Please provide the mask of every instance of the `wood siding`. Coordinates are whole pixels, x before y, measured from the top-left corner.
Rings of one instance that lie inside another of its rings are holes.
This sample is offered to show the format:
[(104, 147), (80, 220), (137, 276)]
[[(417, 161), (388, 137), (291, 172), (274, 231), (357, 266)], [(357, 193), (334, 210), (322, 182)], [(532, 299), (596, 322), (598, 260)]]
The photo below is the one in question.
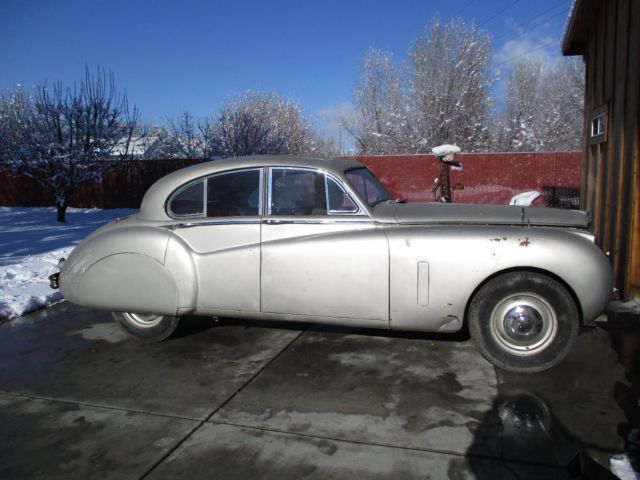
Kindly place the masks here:
[[(583, 170), (581, 207), (592, 212), (595, 232), (604, 250), (610, 252), (614, 269), (616, 286), (622, 290), (624, 299), (640, 298), (640, 175), (638, 163), (639, 145), (638, 141), (640, 102), (640, 0), (611, 0), (597, 3), (587, 2), (583, 4), (584, 11), (576, 11), (573, 15), (580, 15), (585, 19), (587, 34), (583, 44), (576, 52), (584, 54), (586, 69), (585, 109), (585, 161)], [(604, 141), (595, 141), (591, 137), (591, 122), (594, 111), (605, 107), (607, 114), (606, 136)]]

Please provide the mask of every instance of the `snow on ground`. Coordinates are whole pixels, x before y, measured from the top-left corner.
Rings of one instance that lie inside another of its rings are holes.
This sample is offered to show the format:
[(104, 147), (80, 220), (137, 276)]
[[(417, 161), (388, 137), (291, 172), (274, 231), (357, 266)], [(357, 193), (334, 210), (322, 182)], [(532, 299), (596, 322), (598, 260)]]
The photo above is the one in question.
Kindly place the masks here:
[(613, 473), (621, 480), (635, 480), (640, 479), (640, 470), (638, 470), (639, 464), (638, 452), (640, 445), (640, 429), (632, 429), (627, 438), (629, 447), (628, 448), (628, 453), (610, 456), (610, 466)]
[(62, 298), (59, 292), (49, 288), (48, 276), (57, 271), (57, 264), (60, 258), (67, 257), (77, 243), (98, 227), (118, 217), (122, 217), (137, 213), (135, 209), (120, 209), (108, 210), (68, 208), (66, 224), (57, 222), (55, 208), (0, 207), (0, 319), (14, 318), (39, 308), (60, 302)]

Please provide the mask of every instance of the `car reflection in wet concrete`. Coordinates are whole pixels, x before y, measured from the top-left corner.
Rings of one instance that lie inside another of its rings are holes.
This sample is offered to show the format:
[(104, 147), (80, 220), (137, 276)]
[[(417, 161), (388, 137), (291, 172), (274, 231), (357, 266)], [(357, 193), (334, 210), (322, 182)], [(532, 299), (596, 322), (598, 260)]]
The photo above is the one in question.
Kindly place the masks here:
[(556, 466), (563, 476), (591, 479), (640, 478), (638, 458), (640, 415), (639, 399), (640, 357), (640, 317), (628, 319), (611, 318), (609, 322), (584, 329), (574, 350), (567, 360), (549, 371), (531, 375), (498, 371), (498, 394), (490, 411), (486, 413), (468, 451), (467, 463), (477, 478), (492, 478), (492, 473), (483, 468), (482, 459), (475, 459), (472, 453), (484, 436), (483, 430), (494, 430), (497, 423), (501, 431), (501, 458), (513, 461)]
[(620, 314), (617, 319), (613, 319), (612, 325), (609, 331), (612, 347), (618, 354), (618, 360), (625, 370), (625, 381), (617, 381), (614, 385), (614, 397), (618, 405), (624, 412), (627, 421), (618, 425), (618, 434), (625, 439), (625, 449), (636, 472), (636, 477), (640, 479), (640, 367), (640, 316), (628, 314)]

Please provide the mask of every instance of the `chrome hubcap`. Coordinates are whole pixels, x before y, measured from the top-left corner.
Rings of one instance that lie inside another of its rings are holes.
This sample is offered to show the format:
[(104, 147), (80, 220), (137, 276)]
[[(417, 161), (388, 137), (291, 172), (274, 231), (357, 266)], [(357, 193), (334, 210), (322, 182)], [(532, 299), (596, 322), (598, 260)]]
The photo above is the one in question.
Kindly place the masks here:
[(505, 316), (504, 321), (505, 332), (508, 336), (517, 341), (524, 341), (528, 339), (534, 338), (541, 333), (544, 325), (543, 319), (538, 311), (529, 306), (523, 306), (519, 305), (509, 310)]
[(557, 316), (553, 308), (545, 299), (534, 293), (525, 293), (507, 297), (497, 304), (492, 313), (490, 326), (492, 334), (500, 345), (511, 353), (521, 356), (531, 355), (546, 349), (552, 342), (556, 335), (558, 322)]
[(126, 319), (131, 323), (138, 327), (149, 328), (154, 326), (160, 323), (163, 318), (163, 315), (149, 314), (144, 314), (124, 312), (123, 314)]

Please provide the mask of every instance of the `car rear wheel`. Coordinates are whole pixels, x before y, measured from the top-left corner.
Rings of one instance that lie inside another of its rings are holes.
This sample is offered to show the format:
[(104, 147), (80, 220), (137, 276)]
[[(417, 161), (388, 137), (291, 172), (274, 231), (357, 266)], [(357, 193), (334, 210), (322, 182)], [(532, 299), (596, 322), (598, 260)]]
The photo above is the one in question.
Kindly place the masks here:
[(113, 316), (116, 322), (123, 331), (129, 335), (141, 341), (150, 343), (155, 342), (159, 342), (169, 337), (175, 330), (179, 322), (179, 317), (173, 316), (167, 316), (152, 314), (146, 314), (126, 312), (114, 312)]
[(579, 324), (579, 313), (574, 299), (564, 286), (551, 277), (533, 272), (512, 272), (494, 278), (481, 287), (473, 298), (468, 310), (469, 329), (473, 341), (483, 356), (496, 366), (506, 370), (524, 372), (538, 372), (548, 369), (560, 362), (569, 352), (577, 336)]

